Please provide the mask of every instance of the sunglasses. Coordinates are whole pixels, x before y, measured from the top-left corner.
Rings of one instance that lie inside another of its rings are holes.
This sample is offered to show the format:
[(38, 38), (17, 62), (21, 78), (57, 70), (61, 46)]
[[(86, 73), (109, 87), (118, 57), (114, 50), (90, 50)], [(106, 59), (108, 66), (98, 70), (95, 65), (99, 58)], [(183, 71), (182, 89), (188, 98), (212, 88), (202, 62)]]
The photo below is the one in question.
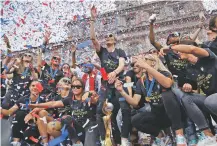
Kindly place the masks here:
[(54, 56), (52, 59), (60, 61), (60, 57), (58, 57)]
[(29, 57), (29, 58), (33, 56), (29, 54), (24, 54), (24, 57)]
[(69, 66), (63, 66), (63, 69), (69, 69)]
[(147, 53), (150, 54), (155, 54), (159, 52), (156, 50), (151, 50)]
[(169, 34), (168, 38), (175, 37), (180, 37), (180, 33), (176, 32)]
[(113, 34), (107, 34), (109, 35), (105, 35), (105, 38), (113, 37)]
[(80, 85), (72, 85), (72, 89), (81, 89), (83, 87)]
[(71, 84), (71, 80), (63, 79), (62, 81), (67, 84)]

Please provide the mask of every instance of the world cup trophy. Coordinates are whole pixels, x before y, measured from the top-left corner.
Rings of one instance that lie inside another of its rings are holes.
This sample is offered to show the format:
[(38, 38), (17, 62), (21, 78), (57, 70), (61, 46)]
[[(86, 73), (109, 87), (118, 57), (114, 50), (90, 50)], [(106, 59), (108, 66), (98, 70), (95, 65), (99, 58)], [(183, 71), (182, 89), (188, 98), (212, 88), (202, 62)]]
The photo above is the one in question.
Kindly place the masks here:
[(112, 143), (112, 138), (111, 140), (112, 133), (111, 128), (112, 130), (111, 123), (111, 118), (112, 112), (114, 107), (112, 103), (111, 103), (106, 100), (103, 105), (103, 109), (102, 109), (104, 114), (106, 115), (103, 117), (103, 119), (106, 131), (105, 144), (105, 146), (110, 146), (114, 145)]

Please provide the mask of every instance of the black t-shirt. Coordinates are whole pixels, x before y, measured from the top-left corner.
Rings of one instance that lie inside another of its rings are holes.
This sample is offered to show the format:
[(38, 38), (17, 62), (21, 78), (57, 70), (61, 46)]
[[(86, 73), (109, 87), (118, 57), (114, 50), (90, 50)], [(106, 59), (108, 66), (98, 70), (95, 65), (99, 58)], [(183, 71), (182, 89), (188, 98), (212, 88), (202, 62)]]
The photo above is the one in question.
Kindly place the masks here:
[(82, 100), (77, 100), (73, 98), (73, 96), (69, 97), (68, 97), (62, 100), (62, 101), (65, 107), (66, 106), (70, 106), (71, 108), (71, 114), (75, 119), (76, 122), (79, 123), (80, 126), (83, 126), (89, 118), (90, 121), (96, 121), (96, 105), (92, 105), (92, 103), (89, 107), (88, 103), (84, 102), (80, 101)]
[(216, 56), (217, 54), (217, 36), (216, 39), (213, 41), (204, 42), (201, 47), (204, 48), (209, 48)]
[[(62, 107), (64, 108), (60, 107), (58, 108), (53, 108), (47, 109), (48, 113), (55, 118), (59, 118), (64, 115), (67, 115), (71, 113), (71, 109), (70, 111), (69, 107)], [(55, 96), (51, 99), (48, 101), (59, 101), (64, 99), (68, 97), (72, 97), (72, 92), (69, 92), (68, 96), (64, 97), (61, 97), (61, 95), (57, 95)]]
[(132, 89), (134, 95), (136, 88), (136, 84), (139, 79), (137, 78), (133, 70), (129, 70), (126, 74), (125, 76), (127, 77), (127, 76), (131, 78), (131, 82), (134, 82)]
[[(150, 103), (151, 106), (156, 106), (164, 104), (162, 102), (162, 98), (161, 100), (162, 96), (161, 94), (163, 91), (170, 90), (163, 87), (155, 80), (154, 84), (150, 97), (148, 97), (148, 102), (147, 100), (147, 96), (146, 85), (145, 80), (143, 84), (142, 81), (143, 80), (138, 80), (137, 84), (136, 85), (136, 89), (135, 94), (141, 95), (141, 98), (139, 102), (139, 105), (138, 105), (140, 108), (144, 106), (144, 103)], [(163, 71), (158, 71), (162, 74), (167, 77), (170, 77), (171, 79), (171, 74), (169, 72)], [(149, 87), (150, 85), (152, 81), (149, 81)]]
[[(42, 73), (40, 77), (40, 79), (42, 82), (44, 88), (43, 93), (50, 93), (51, 91), (55, 91), (56, 85), (59, 80), (63, 77), (64, 77), (63, 72), (58, 69), (57, 70), (53, 70), (46, 62), (42, 68)], [(53, 78), (54, 80), (54, 82), (50, 82)]]
[(27, 106), (26, 108), (26, 103), (31, 104), (44, 103), (45, 101), (45, 99), (44, 98), (39, 96), (36, 101), (37, 102), (31, 102), (30, 97), (30, 95), (25, 95), (27, 96), (24, 96), (18, 99), (15, 104), (19, 107), (19, 110), (27, 110), (28, 112)]
[(196, 81), (197, 82), (197, 86), (203, 90), (203, 91), (206, 95), (210, 95), (214, 93), (217, 93), (217, 56), (210, 50), (206, 48), (206, 49), (209, 53), (209, 55), (208, 57), (200, 58), (199, 59), (195, 65), (192, 65), (188, 67), (192, 70), (189, 72), (188, 73), (188, 77)]
[(166, 61), (167, 66), (169, 70), (173, 75), (177, 75), (178, 76), (177, 81), (178, 79), (178, 85), (179, 87), (183, 87), (184, 84), (187, 83), (191, 84), (193, 88), (194, 89), (198, 88), (196, 86), (196, 82), (195, 82), (190, 78), (188, 78), (186, 70), (190, 63), (186, 60), (181, 60), (178, 54), (174, 53), (172, 50), (164, 56)]
[[(116, 70), (119, 64), (119, 58), (122, 57), (126, 59), (126, 55), (124, 51), (121, 49), (116, 49), (112, 52), (108, 52), (107, 49), (101, 46), (99, 53), (98, 51), (97, 54), (99, 56), (101, 63), (101, 67), (104, 68), (105, 68), (106, 72), (109, 73), (115, 70), (115, 68)], [(119, 75), (119, 76), (123, 76), (123, 70)]]
[[(25, 71), (21, 74), (18, 74), (15, 70), (13, 73), (12, 83), (10, 87), (11, 88), (19, 92), (20, 94), (25, 95), (29, 94), (29, 90), (28, 86), (31, 81), (32, 80), (33, 80), (31, 72), (29, 68), (27, 67), (23, 70)], [(34, 67), (34, 69), (37, 74), (37, 71)]]

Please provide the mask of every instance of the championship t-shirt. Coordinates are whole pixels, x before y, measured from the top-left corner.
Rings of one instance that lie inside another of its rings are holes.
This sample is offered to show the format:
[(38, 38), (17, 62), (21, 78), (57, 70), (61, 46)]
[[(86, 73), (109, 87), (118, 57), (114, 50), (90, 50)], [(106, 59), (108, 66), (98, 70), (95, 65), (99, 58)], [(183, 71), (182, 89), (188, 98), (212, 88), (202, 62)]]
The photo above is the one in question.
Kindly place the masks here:
[(217, 56), (210, 50), (206, 48), (205, 49), (209, 52), (209, 56), (208, 57), (200, 58), (199, 59), (195, 65), (188, 67), (191, 69), (189, 73), (188, 71), (188, 77), (196, 81), (197, 82), (197, 86), (203, 90), (203, 91), (206, 95), (210, 95), (216, 93), (217, 93)]
[[(113, 71), (118, 68), (119, 62), (119, 58), (121, 57), (125, 59), (126, 59), (126, 55), (124, 51), (121, 49), (116, 49), (112, 52), (108, 52), (107, 49), (101, 46), (100, 51), (96, 53), (99, 57), (101, 62), (101, 67), (104, 68), (105, 68), (106, 72), (109, 73)], [(123, 72), (125, 71), (123, 71), (118, 75), (116, 76), (123, 76)]]
[(196, 83), (190, 78), (188, 78), (186, 70), (190, 63), (186, 60), (182, 60), (179, 55), (175, 53), (171, 50), (170, 49), (169, 53), (166, 53), (168, 54), (164, 56), (166, 61), (167, 66), (169, 70), (172, 74), (172, 75), (176, 75), (178, 76), (177, 81), (178, 79), (178, 85), (179, 87), (183, 87), (184, 84), (187, 83), (191, 84), (194, 89), (196, 90), (197, 86), (196, 88)]
[(63, 72), (58, 69), (54, 70), (53, 70), (51, 66), (50, 66), (46, 63), (45, 63), (41, 70), (42, 74), (41, 73), (40, 79), (42, 83), (44, 88), (43, 93), (50, 93), (51, 91), (55, 91), (56, 85), (61, 78), (64, 77)]
[[(152, 90), (151, 94), (148, 98), (147, 95), (147, 91), (145, 90), (149, 90), (149, 88), (151, 85), (152, 81), (149, 80), (149, 87), (146, 87), (146, 81), (142, 82), (142, 80), (139, 80), (136, 85), (136, 89), (135, 94), (141, 95), (141, 98), (139, 102), (139, 106), (140, 108), (144, 106), (144, 103), (150, 103), (151, 106), (160, 105), (164, 104), (162, 102), (162, 97), (161, 93), (164, 91), (170, 90), (168, 89), (167, 89), (162, 86), (155, 80)], [(171, 79), (171, 74), (169, 72), (163, 71), (158, 71), (162, 74), (167, 77), (170, 77)]]
[(15, 104), (19, 107), (19, 110), (31, 110), (27, 108), (28, 104), (33, 104), (44, 103), (45, 101), (45, 99), (44, 98), (39, 96), (36, 100), (35, 102), (31, 102), (30, 95), (25, 95), (27, 96), (22, 97), (17, 100)]
[(65, 107), (66, 106), (70, 106), (71, 108), (71, 114), (75, 119), (76, 122), (80, 124), (80, 126), (83, 126), (88, 120), (89, 119), (91, 121), (96, 121), (96, 116), (95, 118), (96, 112), (96, 105), (92, 105), (92, 103), (89, 107), (88, 103), (84, 102), (80, 101), (82, 100), (77, 100), (72, 96), (70, 97), (68, 97), (62, 100), (62, 101)]
[[(29, 90), (28, 86), (29, 84), (33, 79), (30, 69), (27, 67), (23, 70), (25, 71), (21, 74), (18, 74), (15, 70), (13, 73), (12, 83), (10, 87), (11, 88), (19, 92), (21, 96), (23, 96), (29, 94)], [(37, 74), (37, 71), (34, 67), (34, 69)]]

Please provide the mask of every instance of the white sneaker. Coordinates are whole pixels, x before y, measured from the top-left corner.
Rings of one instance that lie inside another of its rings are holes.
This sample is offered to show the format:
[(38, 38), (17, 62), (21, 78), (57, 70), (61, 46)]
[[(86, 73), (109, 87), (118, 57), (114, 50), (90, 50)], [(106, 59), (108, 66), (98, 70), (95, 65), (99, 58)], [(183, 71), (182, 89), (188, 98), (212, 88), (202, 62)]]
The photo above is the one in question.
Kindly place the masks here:
[(21, 146), (21, 143), (19, 142), (12, 142), (10, 143), (14, 146)]
[(182, 135), (176, 135), (176, 145), (179, 146), (187, 146), (187, 143), (185, 137)]
[(156, 19), (156, 14), (152, 14), (149, 18), (149, 23), (154, 23)]
[(198, 146), (217, 146), (216, 137), (214, 136), (212, 137), (204, 135), (204, 133), (201, 133), (201, 136), (199, 137), (199, 141), (197, 145)]
[(100, 141), (101, 145), (101, 146), (105, 146), (105, 141), (103, 140)]
[(130, 143), (127, 138), (121, 138), (121, 146), (130, 146)]

